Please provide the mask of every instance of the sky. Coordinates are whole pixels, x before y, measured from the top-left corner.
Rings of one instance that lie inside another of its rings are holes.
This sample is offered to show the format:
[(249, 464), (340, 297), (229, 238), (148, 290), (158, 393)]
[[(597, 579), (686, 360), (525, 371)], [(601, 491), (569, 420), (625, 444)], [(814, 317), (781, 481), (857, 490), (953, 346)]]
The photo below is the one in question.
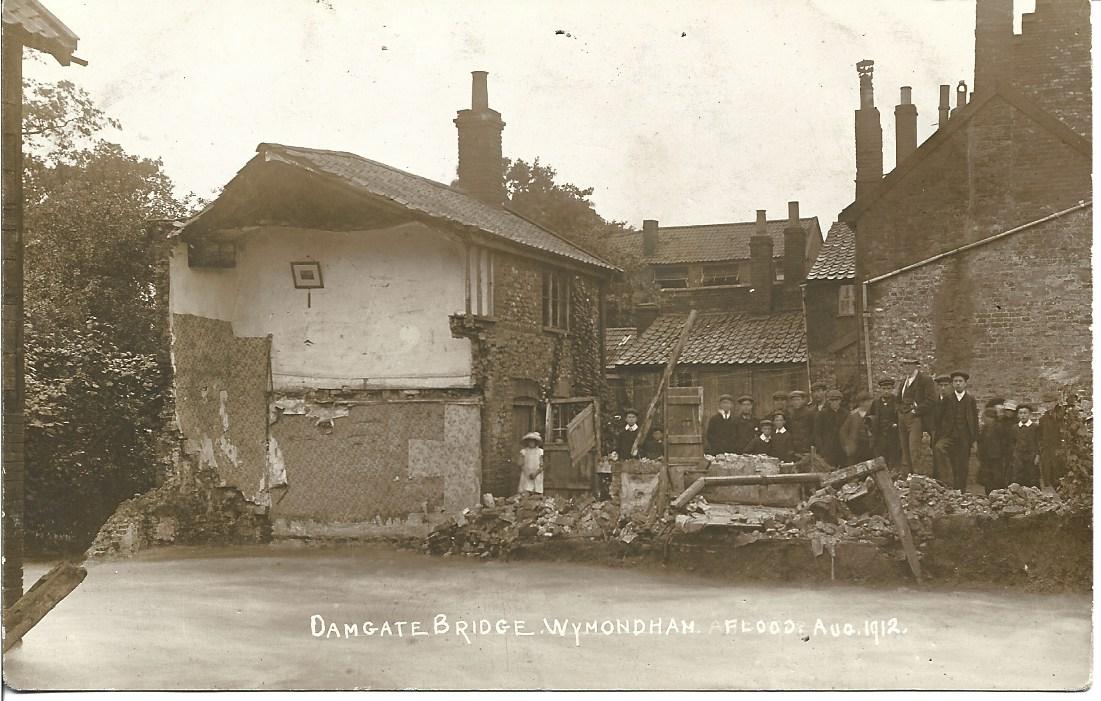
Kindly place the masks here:
[[(490, 106), (503, 113), (503, 155), (552, 165), (562, 181), (595, 188), (592, 198), (602, 216), (640, 227), (644, 218), (677, 225), (753, 220), (757, 208), (784, 219), (788, 200), (800, 200), (802, 216), (818, 216), (824, 230), (852, 199), (854, 174), (853, 111), (858, 105), (857, 61), (874, 59), (876, 99), (883, 121), (885, 171), (894, 167), (894, 109), (902, 85), (911, 85), (919, 114), (919, 143), (935, 130), (939, 84), (973, 80), (974, 0), (845, 0), (615, 1), (363, 0), (43, 0), (80, 38), (77, 55), (89, 62), (87, 67), (28, 62), (26, 75), (41, 80), (70, 79), (88, 91), (99, 106), (122, 123), (122, 131), (106, 135), (133, 153), (159, 158), (180, 189), (211, 198), (265, 142), (350, 151), (441, 182), (453, 181), (456, 163), (455, 112), (470, 104), (470, 70), (488, 70)], [(1031, 10), (1035, 0), (1017, 0), (1016, 14)]]

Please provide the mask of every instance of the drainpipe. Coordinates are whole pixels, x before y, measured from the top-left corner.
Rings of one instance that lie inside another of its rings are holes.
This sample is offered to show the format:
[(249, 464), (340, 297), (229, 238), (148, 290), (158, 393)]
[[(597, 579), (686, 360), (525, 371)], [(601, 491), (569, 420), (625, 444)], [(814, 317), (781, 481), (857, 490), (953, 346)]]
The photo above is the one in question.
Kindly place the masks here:
[(810, 355), (810, 346), (807, 319), (806, 294), (806, 282), (800, 283), (801, 297), (801, 301), (804, 325), (804, 336), (806, 344), (807, 356), (806, 364), (807, 380), (807, 386), (809, 390), (811, 382)]
[(867, 391), (871, 392), (873, 387), (869, 335), (869, 321), (871, 313), (868, 307), (868, 281), (861, 281), (861, 318), (863, 342), (866, 370)]

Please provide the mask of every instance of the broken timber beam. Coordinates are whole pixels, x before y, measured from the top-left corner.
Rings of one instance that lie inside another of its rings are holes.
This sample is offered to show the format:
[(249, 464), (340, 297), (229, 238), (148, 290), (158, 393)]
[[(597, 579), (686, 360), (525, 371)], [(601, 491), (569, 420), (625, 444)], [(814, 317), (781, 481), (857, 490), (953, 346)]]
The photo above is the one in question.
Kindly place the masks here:
[(87, 573), (86, 568), (67, 562), (61, 562), (44, 575), (19, 599), (5, 611), (6, 624), (2, 652), (6, 652), (42, 619), (51, 610), (83, 581)]
[(703, 490), (706, 486), (744, 486), (778, 484), (812, 484), (816, 485), (821, 482), (823, 475), (819, 473), (794, 473), (792, 474), (753, 475), (727, 475), (707, 476), (698, 478), (679, 496), (672, 503), (672, 507), (676, 509), (682, 508)]
[(909, 524), (901, 503), (900, 495), (889, 474), (884, 470), (879, 470), (873, 473), (873, 478), (883, 496), (888, 508), (889, 515), (897, 530), (903, 550), (912, 572), (918, 582), (922, 581), (920, 562)]
[(687, 342), (692, 327), (697, 317), (697, 310), (691, 310), (682, 329), (680, 337), (671, 352), (664, 371), (650, 403), (631, 450), (631, 455), (619, 457), (623, 459), (629, 459), (637, 456), (639, 448), (649, 432), (657, 405), (663, 392), (670, 381), (682, 351)]

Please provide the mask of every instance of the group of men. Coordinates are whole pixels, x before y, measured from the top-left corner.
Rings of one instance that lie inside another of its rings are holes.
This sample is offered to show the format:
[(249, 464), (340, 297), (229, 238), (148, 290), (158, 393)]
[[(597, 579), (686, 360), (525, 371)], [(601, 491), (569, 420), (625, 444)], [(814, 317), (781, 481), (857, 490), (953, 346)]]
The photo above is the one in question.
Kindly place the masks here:
[(915, 471), (935, 478), (961, 491), (966, 490), (971, 452), (976, 444), (981, 467), (977, 480), (987, 491), (1002, 488), (1013, 482), (1028, 486), (1054, 485), (1062, 475), (1055, 455), (1059, 440), (1058, 410), (1052, 397), (1041, 420), (1032, 419), (1034, 409), (1029, 403), (997, 398), (988, 401), (981, 421), (976, 400), (968, 390), (969, 374), (963, 370), (935, 377), (921, 371), (918, 359), (903, 359), (903, 377), (897, 381), (887, 376), (878, 381), (878, 399), (863, 391), (854, 396), (851, 407), (843, 409), (844, 394), (821, 383), (814, 383), (809, 394), (801, 390), (773, 393), (773, 405), (761, 419), (755, 415), (753, 398), (745, 394), (737, 398), (724, 394), (719, 398), (719, 411), (708, 420), (704, 446), (707, 454), (767, 454), (786, 462), (798, 462), (812, 450), (831, 467), (839, 467), (882, 456), (895, 472), (903, 477)]

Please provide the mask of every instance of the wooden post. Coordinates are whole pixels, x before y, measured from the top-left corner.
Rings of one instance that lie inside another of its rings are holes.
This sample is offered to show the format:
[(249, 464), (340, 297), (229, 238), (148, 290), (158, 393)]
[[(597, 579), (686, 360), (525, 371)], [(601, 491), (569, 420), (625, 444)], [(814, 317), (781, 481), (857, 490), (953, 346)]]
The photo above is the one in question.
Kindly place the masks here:
[(87, 573), (86, 568), (67, 562), (61, 562), (41, 578), (12, 606), (5, 611), (6, 629), (2, 648), (5, 653), (16, 643), (53, 608), (83, 581)]
[(922, 577), (919, 559), (907, 518), (903, 510), (899, 493), (886, 470), (878, 470), (873, 473), (873, 477), (886, 502), (890, 517), (898, 531), (899, 536), (906, 558), (917, 581), (921, 583)]
[(625, 458), (635, 458), (640, 447), (650, 429), (656, 407), (664, 390), (670, 379), (689, 336), (692, 327), (697, 317), (697, 310), (692, 310), (687, 318), (679, 339), (673, 348), (666, 366), (646, 413), (637, 436), (631, 450), (631, 454)]

